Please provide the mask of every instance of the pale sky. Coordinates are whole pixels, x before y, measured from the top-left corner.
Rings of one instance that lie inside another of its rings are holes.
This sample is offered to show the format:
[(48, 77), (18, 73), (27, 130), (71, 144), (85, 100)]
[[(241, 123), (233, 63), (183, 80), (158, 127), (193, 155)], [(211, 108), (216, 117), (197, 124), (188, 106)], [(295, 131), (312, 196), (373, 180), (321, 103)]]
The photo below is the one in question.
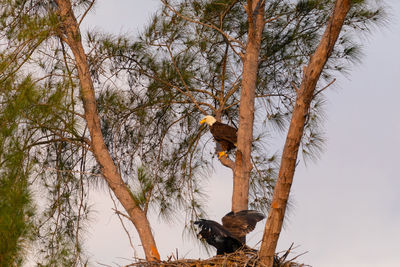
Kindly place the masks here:
[[(360, 65), (355, 66), (347, 77), (339, 77), (335, 87), (328, 91), (327, 119), (325, 125), (327, 141), (325, 151), (319, 160), (306, 166), (300, 164), (296, 172), (292, 189), (292, 200), (294, 205), (281, 235), (278, 250), (287, 249), (293, 241), (298, 247), (296, 253), (309, 252), (299, 258), (299, 262), (318, 267), (389, 267), (400, 266), (400, 176), (398, 172), (400, 147), (400, 80), (400, 0), (387, 0), (391, 7), (392, 19), (387, 27), (376, 31), (364, 41), (364, 56)], [(125, 233), (112, 209), (108, 194), (105, 190), (92, 195), (94, 212), (86, 240), (86, 248), (94, 267), (100, 263), (116, 266), (130, 263), (134, 254)], [(99, 0), (96, 9), (88, 16), (82, 30), (95, 27), (111, 33), (127, 33), (133, 37), (147, 23), (151, 15), (161, 3), (157, 0), (115, 0), (111, 1)], [(163, 259), (178, 250), (179, 257), (192, 258), (204, 258), (208, 256), (198, 243), (182, 236), (183, 225), (178, 223), (168, 224), (156, 218), (150, 218), (158, 248)], [(218, 221), (230, 210), (231, 192), (231, 170), (218, 166), (217, 171), (209, 181), (209, 202), (208, 206), (209, 218)], [(250, 246), (261, 240), (265, 219), (248, 238)], [(128, 228), (133, 240), (137, 256), (143, 258), (143, 252), (134, 229), (127, 223)]]

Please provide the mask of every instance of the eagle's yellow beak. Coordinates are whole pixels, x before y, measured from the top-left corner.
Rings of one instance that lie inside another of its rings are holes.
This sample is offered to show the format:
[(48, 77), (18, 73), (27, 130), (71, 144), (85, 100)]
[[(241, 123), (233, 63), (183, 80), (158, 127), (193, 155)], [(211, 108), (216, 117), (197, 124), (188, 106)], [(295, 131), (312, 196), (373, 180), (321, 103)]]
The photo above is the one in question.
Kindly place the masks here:
[(200, 123), (201, 124), (205, 123), (206, 121), (205, 117), (204, 119), (201, 120)]

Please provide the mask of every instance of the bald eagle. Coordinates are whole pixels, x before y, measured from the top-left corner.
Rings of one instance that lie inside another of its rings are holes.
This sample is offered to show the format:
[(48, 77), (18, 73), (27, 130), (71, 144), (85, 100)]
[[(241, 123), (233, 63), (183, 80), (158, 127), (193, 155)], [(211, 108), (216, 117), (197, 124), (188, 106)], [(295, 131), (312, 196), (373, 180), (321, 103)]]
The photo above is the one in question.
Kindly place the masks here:
[(212, 134), (215, 140), (221, 145), (222, 151), (218, 153), (218, 158), (221, 158), (223, 156), (227, 156), (227, 154), (226, 153), (237, 146), (237, 131), (238, 130), (233, 127), (223, 123), (219, 122), (212, 116), (207, 115), (200, 121), (200, 125), (201, 124), (205, 123), (209, 125), (210, 131)]
[(222, 218), (222, 225), (217, 222), (210, 220), (201, 219), (193, 223), (200, 228), (198, 236), (217, 249), (217, 255), (221, 255), (234, 252), (239, 249), (246, 248), (245, 244), (239, 241), (255, 228), (256, 223), (266, 217), (262, 214), (253, 210), (243, 210), (238, 212), (230, 212)]

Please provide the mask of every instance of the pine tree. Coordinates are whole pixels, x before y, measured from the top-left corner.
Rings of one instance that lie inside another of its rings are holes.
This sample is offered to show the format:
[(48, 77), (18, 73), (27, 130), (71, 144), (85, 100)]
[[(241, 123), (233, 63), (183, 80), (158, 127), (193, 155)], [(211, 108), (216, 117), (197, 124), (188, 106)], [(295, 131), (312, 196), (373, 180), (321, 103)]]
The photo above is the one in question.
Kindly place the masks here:
[[(35, 214), (35, 210), (28, 178), (31, 172), (32, 162), (26, 158), (25, 147), (29, 143), (30, 139), (29, 133), (20, 128), (21, 118), (18, 114), (21, 110), (27, 113), (30, 109), (30, 100), (35, 97), (35, 91), (32, 86), (31, 80), (27, 78), (19, 82), (14, 81), (3, 85), (1, 98), (4, 103), (1, 107), (1, 114), (0, 119), (1, 123), (0, 134), (0, 238), (2, 241), (0, 244), (0, 266), (19, 266), (23, 264), (27, 246), (29, 245), (34, 236), (34, 225), (33, 218)], [(18, 91), (14, 90), (18, 87)]]
[[(280, 153), (271, 146), (272, 137), (278, 138), (289, 125), (303, 73), (302, 67), (316, 48), (334, 4), (333, 0), (269, 1), (237, 1), (231, 0), (166, 2), (142, 35), (135, 40), (90, 31), (85, 39), (78, 27), (95, 2), (62, 0), (52, 1), (3, 1), (1, 6), (0, 29), (3, 45), (0, 49), (0, 91), (1, 131), (0, 176), (5, 192), (0, 214), (8, 226), (10, 221), (16, 222), (13, 236), (7, 237), (12, 245), (0, 251), (11, 264), (22, 262), (21, 252), (30, 238), (39, 245), (39, 263), (45, 265), (83, 265), (87, 263), (80, 235), (89, 213), (88, 196), (92, 184), (101, 181), (112, 190), (125, 209), (127, 216), (138, 230), (147, 260), (159, 259), (157, 249), (147, 216), (149, 208), (158, 211), (167, 219), (179, 209), (187, 211), (187, 222), (202, 215), (202, 178), (209, 173), (214, 162), (214, 146), (207, 129), (198, 124), (204, 114), (213, 114), (218, 119), (239, 127), (239, 137), (246, 135), (247, 141), (239, 145), (236, 155), (220, 159), (221, 163), (235, 171), (234, 180), (239, 185), (233, 194), (232, 210), (247, 208), (249, 202), (252, 207), (269, 211), (272, 191), (279, 167)], [(357, 55), (358, 47), (353, 37), (342, 34), (321, 74), (322, 79), (310, 104), (300, 143), (305, 154), (313, 155), (321, 142), (320, 111), (324, 99), (323, 82), (327, 83)], [(370, 23), (381, 18), (383, 10), (357, 0), (346, 18), (343, 33), (368, 30)], [(253, 82), (246, 88), (253, 93), (244, 105), (245, 79), (249, 74)], [(41, 195), (36, 210), (30, 193), (33, 189)], [(15, 203), (15, 216), (11, 218), (8, 203)], [(254, 58), (247, 59), (252, 45)], [(236, 173), (243, 166), (241, 175)], [(254, 129), (253, 134), (245, 127)]]

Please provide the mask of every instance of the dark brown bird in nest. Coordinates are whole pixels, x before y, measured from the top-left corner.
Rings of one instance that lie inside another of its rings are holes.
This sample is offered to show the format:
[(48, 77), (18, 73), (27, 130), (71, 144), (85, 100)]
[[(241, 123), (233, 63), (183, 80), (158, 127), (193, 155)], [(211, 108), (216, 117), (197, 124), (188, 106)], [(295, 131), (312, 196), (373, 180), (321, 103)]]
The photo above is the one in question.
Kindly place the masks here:
[(200, 228), (198, 236), (217, 249), (217, 255), (221, 255), (234, 252), (239, 249), (247, 247), (241, 240), (250, 232), (253, 231), (257, 223), (266, 217), (262, 214), (253, 210), (243, 210), (238, 212), (230, 212), (222, 218), (222, 225), (217, 222), (210, 220), (201, 219), (193, 223)]

